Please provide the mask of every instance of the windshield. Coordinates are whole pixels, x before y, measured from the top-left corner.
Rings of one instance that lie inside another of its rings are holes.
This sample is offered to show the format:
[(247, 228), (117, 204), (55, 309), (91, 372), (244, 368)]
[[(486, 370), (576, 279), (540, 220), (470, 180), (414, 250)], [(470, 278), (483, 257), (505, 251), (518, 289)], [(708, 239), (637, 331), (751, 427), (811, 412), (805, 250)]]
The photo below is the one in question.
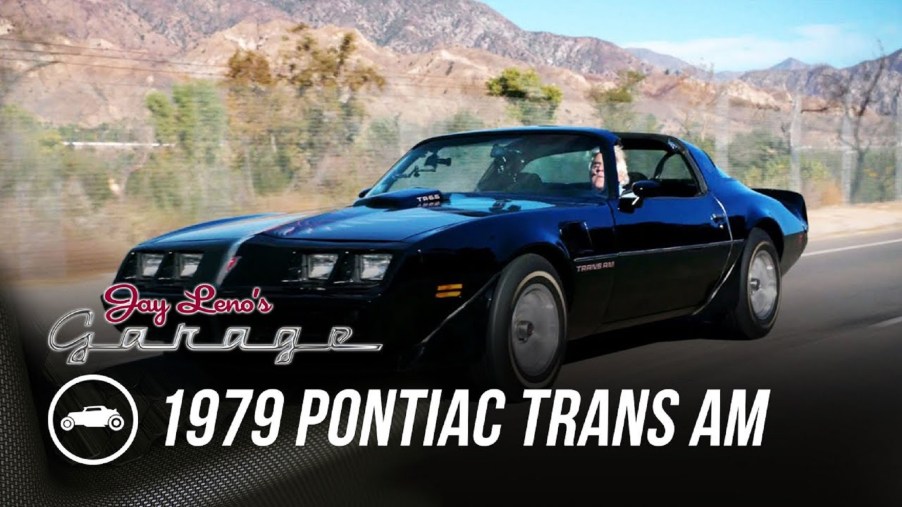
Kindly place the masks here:
[(589, 169), (594, 154), (600, 150), (600, 141), (588, 136), (572, 134), (509, 134), (505, 136), (493, 135), (452, 138), (426, 143), (417, 147), (404, 156), (374, 187), (367, 195), (372, 196), (388, 192), (412, 188), (436, 189), (444, 193), (462, 192), (469, 193), (526, 193), (544, 195), (564, 195), (593, 194)]

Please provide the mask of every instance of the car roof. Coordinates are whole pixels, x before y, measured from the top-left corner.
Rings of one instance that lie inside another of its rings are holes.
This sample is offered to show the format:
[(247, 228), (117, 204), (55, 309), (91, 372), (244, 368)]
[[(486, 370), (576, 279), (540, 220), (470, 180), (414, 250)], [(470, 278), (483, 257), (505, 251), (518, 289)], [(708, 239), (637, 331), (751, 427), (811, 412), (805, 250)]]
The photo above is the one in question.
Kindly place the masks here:
[(89, 409), (106, 409), (106, 407), (104, 406), (87, 406), (83, 408), (86, 410)]
[(619, 138), (625, 141), (640, 141), (645, 140), (659, 143), (676, 144), (681, 147), (685, 145), (684, 141), (676, 137), (664, 134), (639, 132), (611, 131), (595, 127), (583, 126), (539, 125), (512, 127), (466, 131), (441, 135), (425, 139), (416, 144), (416, 146), (437, 140), (441, 140), (479, 136), (494, 135), (551, 134), (576, 134), (597, 136), (606, 139), (610, 144), (614, 144)]
[(667, 143), (670, 142), (684, 143), (685, 142), (676, 137), (664, 134), (656, 133), (632, 132), (626, 132), (618, 131), (612, 133), (624, 140), (649, 140)]
[(496, 135), (514, 135), (547, 133), (548, 134), (574, 134), (591, 135), (604, 138), (612, 143), (616, 140), (617, 136), (610, 131), (592, 127), (574, 126), (537, 125), (535, 126), (511, 127), (466, 131), (442, 135), (429, 138), (417, 143), (417, 146), (432, 141), (458, 138), (475, 136)]

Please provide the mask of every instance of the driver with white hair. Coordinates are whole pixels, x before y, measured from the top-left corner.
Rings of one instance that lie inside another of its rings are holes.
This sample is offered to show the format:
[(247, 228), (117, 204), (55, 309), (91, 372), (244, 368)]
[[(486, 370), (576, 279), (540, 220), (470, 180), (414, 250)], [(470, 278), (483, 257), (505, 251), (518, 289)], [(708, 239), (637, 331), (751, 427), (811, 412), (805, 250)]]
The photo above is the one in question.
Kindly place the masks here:
[[(593, 150), (593, 156), (589, 166), (591, 183), (596, 190), (604, 190), (605, 186), (604, 165), (602, 152), (598, 149)], [(621, 145), (617, 143), (614, 147), (615, 158), (619, 183), (619, 190), (618, 195), (622, 195), (625, 191), (630, 182), (627, 167), (625, 153)]]

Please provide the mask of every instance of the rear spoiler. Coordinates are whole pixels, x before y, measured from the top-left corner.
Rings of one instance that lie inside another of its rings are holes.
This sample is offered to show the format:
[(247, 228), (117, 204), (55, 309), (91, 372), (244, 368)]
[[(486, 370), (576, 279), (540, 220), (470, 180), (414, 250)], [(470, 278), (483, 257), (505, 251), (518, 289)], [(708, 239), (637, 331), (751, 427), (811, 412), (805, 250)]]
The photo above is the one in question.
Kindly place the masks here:
[(807, 210), (804, 198), (800, 193), (784, 190), (755, 188), (754, 191), (770, 197), (778, 201), (792, 213), (806, 223), (808, 223)]

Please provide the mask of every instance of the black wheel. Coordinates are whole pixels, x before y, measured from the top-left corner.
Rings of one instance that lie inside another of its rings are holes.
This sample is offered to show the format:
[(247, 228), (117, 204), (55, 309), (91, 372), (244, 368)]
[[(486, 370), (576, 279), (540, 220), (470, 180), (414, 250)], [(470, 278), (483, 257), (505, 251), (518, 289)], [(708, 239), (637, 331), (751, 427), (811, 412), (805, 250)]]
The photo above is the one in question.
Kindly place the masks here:
[(474, 372), (478, 383), (485, 387), (500, 388), (513, 398), (521, 397), (523, 388), (543, 388), (551, 385), (559, 372), (565, 352), (567, 331), (566, 312), (561, 281), (553, 266), (543, 257), (533, 254), (526, 254), (514, 260), (504, 269), (497, 285), (490, 312), (484, 353)]
[(781, 291), (781, 272), (778, 255), (770, 236), (761, 229), (753, 229), (750, 234), (740, 262), (738, 275), (733, 286), (734, 290), (738, 289), (735, 306), (727, 312), (725, 322), (732, 333), (739, 338), (752, 339), (764, 336), (771, 330), (777, 317)]

